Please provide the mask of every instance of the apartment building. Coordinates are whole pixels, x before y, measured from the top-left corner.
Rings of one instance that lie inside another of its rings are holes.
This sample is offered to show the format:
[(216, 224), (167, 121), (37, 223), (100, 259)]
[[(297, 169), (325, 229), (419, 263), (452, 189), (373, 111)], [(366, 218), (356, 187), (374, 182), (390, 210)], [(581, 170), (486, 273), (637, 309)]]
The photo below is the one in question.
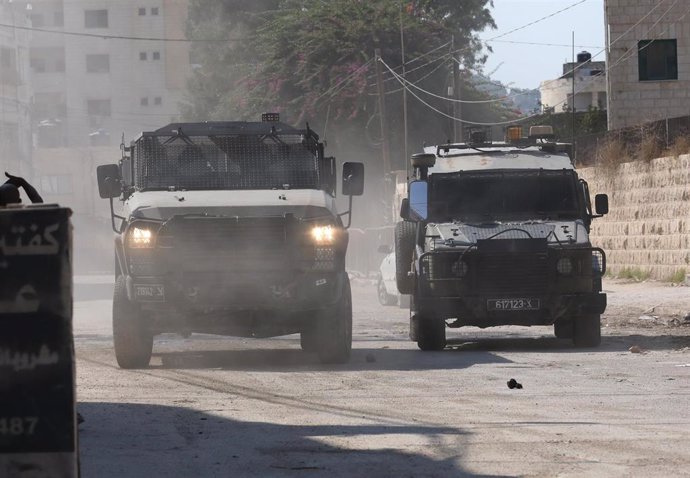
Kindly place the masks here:
[[(563, 64), (563, 73), (560, 78), (543, 81), (540, 86), (542, 108), (543, 112), (553, 112), (558, 113), (574, 109), (579, 112), (583, 112), (593, 108), (604, 110), (607, 106), (606, 62), (593, 62), (590, 52), (583, 51), (577, 55), (577, 61)], [(573, 97), (573, 86), (576, 94)]]
[(73, 147), (119, 145), (122, 137), (131, 138), (143, 130), (157, 128), (179, 118), (179, 106), (190, 70), (188, 43), (156, 39), (184, 39), (188, 5), (186, 0), (32, 0), (30, 18), (34, 30), (31, 42), (30, 61), (34, 93), (32, 111), (38, 147)]
[(11, 25), (28, 26), (29, 22), (27, 11), (24, 7), (5, 0), (0, 2), (0, 24), (9, 26), (0, 27), (0, 166), (0, 175), (6, 170), (25, 175), (31, 175), (31, 136), (30, 103), (31, 93), (29, 81), (29, 46), (30, 36), (29, 31), (11, 27)]
[(608, 96), (608, 118), (610, 130), (628, 127), (662, 119), (690, 115), (690, 2), (670, 0), (605, 0), (605, 8), (607, 32)]

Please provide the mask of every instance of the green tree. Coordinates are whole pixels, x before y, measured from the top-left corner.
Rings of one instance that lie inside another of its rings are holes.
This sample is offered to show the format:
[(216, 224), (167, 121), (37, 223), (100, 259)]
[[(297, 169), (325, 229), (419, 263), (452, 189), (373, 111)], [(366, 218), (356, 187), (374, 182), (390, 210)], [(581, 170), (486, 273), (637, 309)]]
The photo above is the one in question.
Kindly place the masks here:
[[(242, 38), (246, 41), (202, 42), (194, 44), (194, 59), (199, 65), (190, 81), (185, 115), (192, 119), (256, 119), (261, 112), (278, 111), (286, 122), (296, 124), (308, 121), (320, 132), (326, 132), (331, 145), (360, 146), (371, 151), (380, 136), (373, 58), (376, 47), (381, 50), (383, 60), (400, 74), (401, 62), (400, 23), (404, 29), (408, 80), (438, 95), (446, 95), (452, 77), (450, 70), (455, 60), (469, 69), (480, 67), (486, 55), (476, 33), (494, 25), (489, 9), (493, 0), (328, 0), (265, 0), (261, 1), (215, 0), (191, 0), (188, 32), (189, 38)], [(417, 150), (423, 141), (442, 142), (451, 137), (452, 122), (409, 95), (409, 120), (410, 144)], [(386, 100), (393, 153), (399, 168), (407, 161), (402, 157), (402, 88), (391, 73), (385, 71)], [(469, 120), (486, 122), (506, 118), (506, 111), (495, 106), (467, 107), (464, 115)], [(448, 101), (418, 93), (432, 107), (447, 114), (452, 114), (452, 106)], [(468, 98), (482, 97), (468, 86), (462, 94)], [(451, 52), (450, 40), (453, 36), (455, 51)]]

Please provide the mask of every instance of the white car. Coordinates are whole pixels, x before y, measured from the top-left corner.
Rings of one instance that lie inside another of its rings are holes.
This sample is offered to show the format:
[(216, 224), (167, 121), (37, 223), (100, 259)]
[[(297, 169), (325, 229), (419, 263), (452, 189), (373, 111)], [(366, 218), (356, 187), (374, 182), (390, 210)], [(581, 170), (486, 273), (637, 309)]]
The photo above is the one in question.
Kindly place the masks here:
[(377, 283), (377, 294), (380, 304), (384, 306), (390, 306), (399, 305), (401, 309), (409, 306), (409, 296), (400, 294), (397, 289), (396, 278), (395, 252), (391, 246), (383, 245), (378, 248), (379, 253), (386, 254), (380, 266)]

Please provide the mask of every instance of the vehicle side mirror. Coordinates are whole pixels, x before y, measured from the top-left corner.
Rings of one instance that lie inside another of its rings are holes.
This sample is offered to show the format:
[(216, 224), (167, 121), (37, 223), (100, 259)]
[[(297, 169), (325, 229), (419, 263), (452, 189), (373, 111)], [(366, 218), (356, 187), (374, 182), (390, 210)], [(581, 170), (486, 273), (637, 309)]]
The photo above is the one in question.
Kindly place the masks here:
[(600, 215), (604, 215), (609, 212), (609, 208), (608, 195), (606, 194), (597, 194), (595, 197), (595, 206), (596, 214)]
[(410, 216), (412, 220), (426, 220), (428, 216), (428, 182), (421, 180), (410, 182), (409, 189), (409, 202)]
[(342, 193), (346, 196), (361, 196), (364, 191), (364, 167), (363, 163), (347, 162), (343, 164), (342, 185)]
[(99, 190), (99, 194), (101, 198), (112, 198), (119, 197), (122, 192), (121, 178), (119, 166), (116, 164), (110, 164), (108, 165), (102, 165), (97, 167), (97, 178)]
[(400, 217), (405, 220), (410, 220), (410, 212), (409, 199), (407, 198), (403, 198), (401, 204)]
[(380, 245), (377, 250), (378, 252), (379, 253), (387, 255), (392, 253), (393, 251), (390, 245)]

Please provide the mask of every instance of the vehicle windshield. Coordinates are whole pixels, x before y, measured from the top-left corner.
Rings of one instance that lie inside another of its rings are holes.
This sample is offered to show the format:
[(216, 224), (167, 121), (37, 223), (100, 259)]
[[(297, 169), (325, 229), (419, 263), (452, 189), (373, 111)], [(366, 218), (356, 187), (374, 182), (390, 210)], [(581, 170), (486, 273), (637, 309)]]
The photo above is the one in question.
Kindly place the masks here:
[(267, 135), (208, 136), (183, 137), (155, 136), (142, 138), (135, 143), (133, 151), (135, 174), (135, 186), (140, 190), (182, 189), (189, 190), (292, 189), (318, 189), (319, 177), (316, 156), (299, 135)]
[(578, 217), (578, 204), (576, 192), (577, 181), (571, 171), (501, 171), (443, 174), (431, 175), (430, 188), (430, 220), (447, 222), (455, 220), (488, 222), (510, 220), (549, 219), (572, 219)]

